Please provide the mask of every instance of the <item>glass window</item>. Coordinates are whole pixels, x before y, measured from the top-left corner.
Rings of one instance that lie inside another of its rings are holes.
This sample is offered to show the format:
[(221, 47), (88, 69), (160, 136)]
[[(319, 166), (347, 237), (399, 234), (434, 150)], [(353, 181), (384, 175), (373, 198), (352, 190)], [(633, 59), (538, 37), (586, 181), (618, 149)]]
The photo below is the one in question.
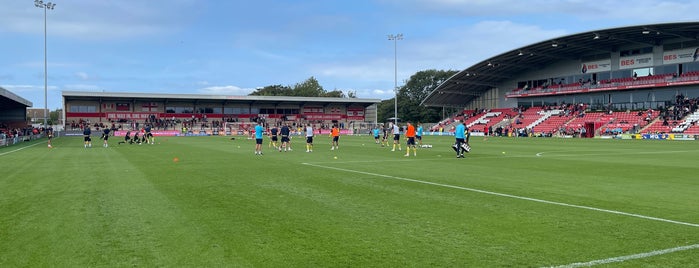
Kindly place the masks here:
[(97, 107), (95, 106), (77, 105), (75, 105), (70, 107), (70, 112), (91, 113), (97, 112)]

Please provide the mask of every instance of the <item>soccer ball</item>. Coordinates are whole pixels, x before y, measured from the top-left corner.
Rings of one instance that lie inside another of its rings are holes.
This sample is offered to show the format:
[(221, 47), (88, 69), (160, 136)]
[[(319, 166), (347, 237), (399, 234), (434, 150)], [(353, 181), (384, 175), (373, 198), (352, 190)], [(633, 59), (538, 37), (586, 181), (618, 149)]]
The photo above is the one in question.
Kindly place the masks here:
[(334, 156), (334, 159), (338, 159), (338, 157), (336, 156)]

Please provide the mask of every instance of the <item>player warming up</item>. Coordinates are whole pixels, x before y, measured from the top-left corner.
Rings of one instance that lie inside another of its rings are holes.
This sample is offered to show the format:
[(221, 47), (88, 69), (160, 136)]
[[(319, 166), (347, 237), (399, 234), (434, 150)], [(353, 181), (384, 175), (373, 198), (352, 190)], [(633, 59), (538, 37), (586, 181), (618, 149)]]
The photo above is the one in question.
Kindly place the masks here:
[(52, 148), (52, 144), (51, 144), (53, 136), (53, 131), (52, 127), (50, 127), (46, 130), (47, 134), (47, 136), (48, 142), (47, 140), (48, 146), (48, 148)]
[(133, 143), (129, 141), (131, 141), (131, 137), (130, 136), (131, 132), (129, 131), (127, 131), (124, 137), (124, 141), (121, 141), (117, 143), (120, 144), (131, 143)]
[(375, 141), (376, 144), (379, 144), (380, 142), (380, 130), (378, 124), (372, 131)]
[(291, 150), (290, 145), (290, 137), (291, 131), (288, 125), (289, 124), (283, 124), (280, 130), (281, 140), (281, 147), (279, 147), (279, 151), (282, 152), (282, 148), (284, 152), (289, 151)]
[(408, 122), (407, 125), (405, 134), (406, 136), (407, 143), (406, 148), (406, 152), (405, 156), (408, 157), (410, 154), (410, 150), (412, 147), (413, 151), (413, 155), (416, 156), (416, 149), (415, 140), (416, 132), (415, 127), (410, 123), (412, 122)]
[(312, 152), (313, 150), (313, 140), (314, 134), (313, 129), (311, 124), (309, 122), (306, 127), (306, 148), (307, 148), (306, 152)]
[(393, 149), (390, 151), (395, 151), (396, 146), (397, 146), (399, 151), (401, 150), (400, 137), (400, 129), (397, 124), (391, 123), (392, 127), (393, 139)]
[(259, 123), (254, 127), (255, 131), (254, 136), (255, 134), (256, 145), (255, 154), (258, 155), (263, 155), (262, 151), (262, 147), (263, 139), (264, 129), (261, 122), (257, 122)]
[(337, 125), (333, 125), (332, 129), (331, 130), (331, 135), (332, 139), (331, 150), (334, 150), (339, 149), (339, 139), (340, 131)]
[(87, 148), (91, 148), (91, 130), (89, 126), (85, 126), (83, 131), (84, 141), (84, 147)]
[(110, 129), (105, 127), (103, 130), (102, 138), (103, 140), (103, 147), (108, 147), (108, 139), (109, 137)]

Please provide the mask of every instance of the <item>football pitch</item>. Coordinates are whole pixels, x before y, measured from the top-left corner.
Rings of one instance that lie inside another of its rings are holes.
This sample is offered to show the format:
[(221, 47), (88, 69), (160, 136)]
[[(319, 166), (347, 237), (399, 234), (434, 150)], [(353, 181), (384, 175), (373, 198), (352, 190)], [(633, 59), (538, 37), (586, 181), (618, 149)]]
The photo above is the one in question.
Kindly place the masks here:
[(61, 137), (53, 140), (54, 149), (48, 149), (45, 140), (0, 148), (0, 267), (391, 267), (698, 267), (699, 251), (699, 143), (692, 141), (668, 141), (530, 138), (471, 138), (472, 151), (459, 160), (451, 148), (453, 137), (425, 136), (424, 143), (433, 145), (405, 158), (405, 144), (400, 152), (375, 144), (372, 136), (341, 136), (339, 150), (330, 151), (330, 137), (317, 136), (313, 153), (306, 153), (304, 138), (293, 138), (293, 152), (279, 152), (269, 147), (265, 137), (262, 156), (254, 155), (254, 140), (238, 137), (158, 137), (154, 145), (117, 144), (121, 137), (112, 137), (108, 148), (103, 148), (95, 136), (92, 148), (83, 148), (81, 137)]

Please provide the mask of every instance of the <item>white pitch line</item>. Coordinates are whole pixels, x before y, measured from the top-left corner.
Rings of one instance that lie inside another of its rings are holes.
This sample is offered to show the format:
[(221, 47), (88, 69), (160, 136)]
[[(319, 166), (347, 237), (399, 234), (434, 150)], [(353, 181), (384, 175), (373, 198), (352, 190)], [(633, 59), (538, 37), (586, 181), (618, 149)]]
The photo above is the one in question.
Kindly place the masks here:
[(41, 144), (44, 144), (42, 143), (37, 143), (30, 145), (20, 148), (10, 151), (2, 153), (0, 153), (0, 156), (6, 155), (12, 153), (25, 149), (31, 147)]
[(465, 187), (432, 182), (387, 175), (361, 171), (319, 165), (308, 163), (303, 163), (301, 164), (322, 168), (367, 175), (393, 179), (412, 182), (430, 185), (476, 192), (486, 194), (512, 198), (516, 199), (525, 200), (542, 203), (563, 206), (583, 209), (627, 216), (650, 220), (670, 223), (695, 227), (699, 227), (699, 224), (694, 223), (690, 223), (672, 220), (648, 216), (637, 214), (618, 211), (598, 208), (551, 201), (533, 198), (513, 195), (488, 191)]
[(583, 152), (563, 151), (538, 152), (534, 155), (538, 157), (544, 156), (544, 154), (549, 155), (553, 157), (570, 157), (593, 156), (615, 156), (613, 155), (620, 156), (627, 155), (650, 154), (665, 154), (688, 153), (693, 153), (698, 151), (696, 150), (682, 150), (678, 151), (657, 151), (635, 152), (619, 152), (619, 151), (600, 153), (596, 153), (588, 154)]
[(567, 268), (586, 267), (605, 264), (613, 263), (618, 262), (622, 262), (630, 260), (646, 258), (654, 256), (666, 254), (681, 251), (691, 250), (695, 249), (699, 249), (699, 244), (693, 244), (695, 245), (684, 246), (666, 249), (637, 254), (623, 256), (591, 261), (587, 262), (580, 262), (557, 266), (550, 266), (553, 268)]

